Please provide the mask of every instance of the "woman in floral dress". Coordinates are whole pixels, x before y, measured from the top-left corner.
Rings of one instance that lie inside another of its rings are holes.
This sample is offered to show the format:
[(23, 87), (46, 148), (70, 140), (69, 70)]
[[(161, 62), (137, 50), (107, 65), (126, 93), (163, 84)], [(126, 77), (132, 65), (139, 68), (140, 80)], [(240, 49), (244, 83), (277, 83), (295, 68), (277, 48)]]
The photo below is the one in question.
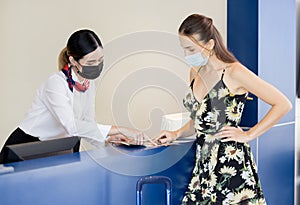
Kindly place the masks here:
[[(259, 180), (255, 163), (248, 142), (258, 137), (269, 129), (291, 109), (291, 103), (282, 93), (250, 71), (237, 60), (226, 48), (219, 33), (213, 24), (213, 20), (203, 15), (193, 14), (184, 20), (179, 29), (180, 43), (184, 51), (186, 61), (191, 66), (190, 77), (191, 81), (190, 92), (183, 101), (185, 106), (191, 113), (191, 120), (181, 128), (175, 131), (164, 131), (154, 140), (158, 143), (167, 143), (181, 137), (190, 136), (196, 132), (196, 163), (190, 181), (182, 201), (182, 205), (231, 205), (235, 204), (242, 205), (265, 205), (266, 203)], [(239, 126), (244, 106), (248, 98), (248, 93), (251, 93), (272, 106), (263, 119), (247, 131), (243, 131)]]

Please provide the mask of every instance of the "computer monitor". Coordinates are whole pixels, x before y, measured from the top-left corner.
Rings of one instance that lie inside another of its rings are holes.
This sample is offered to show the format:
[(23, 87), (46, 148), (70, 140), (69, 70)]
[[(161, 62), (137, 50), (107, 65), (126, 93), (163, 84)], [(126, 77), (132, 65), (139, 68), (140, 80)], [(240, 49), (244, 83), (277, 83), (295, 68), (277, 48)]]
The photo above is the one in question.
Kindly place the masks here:
[(42, 141), (37, 141), (33, 142), (10, 145), (6, 146), (8, 152), (7, 159), (7, 163), (15, 162), (33, 159), (46, 157), (65, 154), (70, 153), (78, 152), (79, 150), (80, 142), (80, 138), (78, 137), (66, 137), (68, 138), (64, 138)]

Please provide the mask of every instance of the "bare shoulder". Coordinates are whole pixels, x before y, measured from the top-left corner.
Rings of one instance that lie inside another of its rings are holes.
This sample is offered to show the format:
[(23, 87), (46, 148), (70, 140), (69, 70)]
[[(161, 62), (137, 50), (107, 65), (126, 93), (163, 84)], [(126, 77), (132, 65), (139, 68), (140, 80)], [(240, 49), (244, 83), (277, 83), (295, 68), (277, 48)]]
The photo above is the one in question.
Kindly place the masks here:
[(230, 85), (234, 88), (236, 92), (246, 91), (257, 94), (261, 97), (262, 90), (266, 91), (267, 89), (269, 93), (271, 89), (272, 89), (270, 84), (266, 82), (248, 68), (242, 64), (238, 62), (231, 64), (226, 71), (225, 79), (228, 83)]
[(230, 64), (226, 69), (226, 73), (228, 77), (232, 80), (239, 80), (240, 78), (244, 78), (245, 76), (254, 75), (255, 75), (252, 71), (242, 64), (238, 62), (237, 62)]
[(289, 110), (291, 106), (289, 101), (279, 90), (269, 83), (262, 79), (257, 75), (245, 66), (238, 62), (232, 64), (226, 69), (226, 73), (224, 77), (226, 81), (225, 82), (230, 89), (235, 93), (242, 93), (249, 92), (256, 96), (262, 100), (270, 105), (281, 104), (278, 106), (282, 108), (287, 107), (284, 109)]
[(234, 62), (236, 63), (231, 63), (226, 69), (224, 77), (224, 81), (227, 86), (228, 86), (232, 93), (239, 94), (245, 93), (245, 92), (249, 91), (248, 85), (254, 82), (257, 78), (256, 74), (255, 74), (250, 70), (239, 62)]

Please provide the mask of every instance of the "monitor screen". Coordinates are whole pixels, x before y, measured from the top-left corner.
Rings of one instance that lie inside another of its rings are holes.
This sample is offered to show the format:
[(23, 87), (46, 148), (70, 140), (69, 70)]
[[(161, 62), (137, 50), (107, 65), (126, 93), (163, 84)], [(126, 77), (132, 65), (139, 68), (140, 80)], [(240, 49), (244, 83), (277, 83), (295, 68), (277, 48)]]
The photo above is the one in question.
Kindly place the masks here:
[(79, 151), (80, 139), (79, 137), (70, 137), (66, 138), (63, 138), (43, 141), (39, 141), (33, 142), (10, 145), (6, 146), (8, 150), (7, 163), (27, 160), (45, 157), (58, 155), (77, 152)]

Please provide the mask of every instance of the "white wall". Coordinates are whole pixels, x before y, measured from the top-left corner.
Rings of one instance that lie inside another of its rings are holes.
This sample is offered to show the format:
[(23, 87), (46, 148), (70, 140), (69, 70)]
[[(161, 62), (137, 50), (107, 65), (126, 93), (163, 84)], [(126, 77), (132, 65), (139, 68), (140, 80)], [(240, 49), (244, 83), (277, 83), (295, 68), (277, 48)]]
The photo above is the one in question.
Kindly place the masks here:
[[(147, 1), (133, 0), (129, 1), (99, 0), (56, 0), (50, 1), (28, 0), (24, 1), (12, 0), (0, 0), (0, 21), (1, 29), (0, 48), (1, 82), (2, 93), (0, 104), (1, 121), (0, 128), (0, 146), (2, 145), (12, 130), (16, 128), (30, 106), (37, 88), (51, 73), (57, 71), (57, 55), (65, 45), (67, 39), (72, 32), (80, 28), (89, 28), (98, 33), (102, 40), (105, 48), (105, 70), (99, 81), (96, 103), (97, 119), (101, 123), (133, 126), (146, 131), (150, 136), (159, 132), (160, 120), (161, 115), (171, 113), (184, 111), (181, 100), (186, 89), (182, 84), (188, 80), (188, 69), (182, 60), (181, 50), (177, 41), (177, 29), (182, 20), (191, 13), (202, 13), (212, 17), (223, 36), (226, 40), (226, 1), (214, 0), (192, 0), (188, 1), (157, 0)], [(131, 47), (137, 47), (139, 52), (134, 54)], [(157, 74), (151, 70), (162, 71), (162, 74)], [(136, 84), (144, 87), (135, 87)], [(113, 108), (117, 112), (112, 112)]]

